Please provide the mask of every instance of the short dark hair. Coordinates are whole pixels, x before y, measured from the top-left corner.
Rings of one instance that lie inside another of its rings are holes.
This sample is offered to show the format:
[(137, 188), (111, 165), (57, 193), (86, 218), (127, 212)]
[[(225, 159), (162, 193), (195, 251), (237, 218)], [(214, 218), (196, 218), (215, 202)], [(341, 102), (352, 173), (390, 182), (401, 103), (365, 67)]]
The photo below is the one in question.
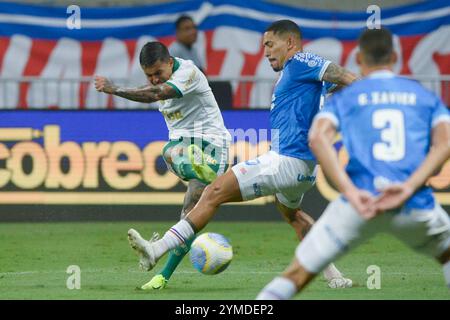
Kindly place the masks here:
[(367, 64), (372, 65), (381, 65), (390, 63), (393, 50), (393, 46), (392, 33), (388, 29), (384, 28), (378, 29), (367, 29), (363, 31), (359, 38), (359, 47), (361, 52), (365, 58)]
[(175, 26), (177, 30), (180, 28), (181, 23), (185, 22), (183, 21), (189, 21), (187, 20), (194, 22), (192, 17), (191, 17), (187, 15), (181, 15), (180, 18), (179, 16), (175, 22)]
[(140, 54), (139, 59), (141, 66), (146, 67), (152, 66), (154, 64), (158, 61), (166, 62), (170, 60), (170, 55), (168, 50), (166, 46), (160, 42), (155, 41), (153, 42), (147, 42), (141, 50)]
[(280, 20), (273, 22), (266, 30), (266, 32), (272, 31), (275, 35), (278, 34), (285, 34), (289, 33), (293, 34), (300, 39), (302, 38), (301, 32), (299, 26), (294, 22), (290, 20)]

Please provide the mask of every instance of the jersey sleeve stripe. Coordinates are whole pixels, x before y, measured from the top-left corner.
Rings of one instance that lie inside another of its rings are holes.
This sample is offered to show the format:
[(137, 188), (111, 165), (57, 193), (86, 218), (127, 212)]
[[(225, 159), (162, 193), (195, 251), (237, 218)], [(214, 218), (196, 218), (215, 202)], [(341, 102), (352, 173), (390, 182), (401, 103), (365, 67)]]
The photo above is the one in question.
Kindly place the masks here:
[(168, 81), (166, 83), (172, 87), (177, 93), (177, 97), (179, 98), (183, 96), (182, 92), (179, 89), (176, 85)]
[(433, 128), (438, 124), (442, 122), (450, 123), (450, 115), (444, 114), (435, 118), (432, 122), (432, 128)]
[(328, 119), (332, 122), (335, 127), (338, 128), (339, 126), (339, 121), (337, 117), (332, 113), (330, 112), (322, 111), (315, 116), (314, 121), (316, 121), (323, 118)]
[(322, 67), (322, 68), (319, 74), (318, 79), (320, 81), (322, 81), (323, 76), (326, 70), (331, 63), (331, 61), (327, 60)]

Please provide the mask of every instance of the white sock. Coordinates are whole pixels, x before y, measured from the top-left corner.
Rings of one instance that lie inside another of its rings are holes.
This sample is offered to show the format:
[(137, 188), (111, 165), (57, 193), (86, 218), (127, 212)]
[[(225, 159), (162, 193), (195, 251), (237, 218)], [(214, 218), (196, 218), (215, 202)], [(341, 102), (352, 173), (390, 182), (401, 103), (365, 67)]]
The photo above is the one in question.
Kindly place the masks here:
[(187, 239), (191, 238), (195, 233), (191, 226), (186, 220), (182, 219), (168, 230), (161, 239), (156, 242), (154, 247), (156, 251), (158, 258), (165, 254), (166, 252), (175, 248), (185, 243)]
[(446, 283), (448, 288), (450, 289), (450, 260), (443, 265), (443, 270)]
[(268, 284), (263, 288), (256, 298), (256, 300), (286, 300), (291, 298), (297, 293), (297, 289), (294, 283), (289, 279), (281, 276), (275, 278)]
[(330, 263), (323, 272), (325, 278), (329, 281), (334, 278), (341, 278), (342, 276), (341, 272), (337, 269), (333, 263)]

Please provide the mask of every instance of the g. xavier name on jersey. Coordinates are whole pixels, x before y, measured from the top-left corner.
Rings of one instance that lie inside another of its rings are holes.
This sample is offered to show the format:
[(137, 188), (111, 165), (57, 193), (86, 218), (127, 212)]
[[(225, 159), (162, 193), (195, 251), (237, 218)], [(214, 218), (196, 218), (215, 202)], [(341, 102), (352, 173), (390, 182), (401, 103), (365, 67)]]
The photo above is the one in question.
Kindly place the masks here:
[(358, 103), (360, 106), (371, 105), (390, 105), (394, 104), (401, 105), (416, 105), (417, 97), (415, 93), (411, 92), (396, 92), (378, 91), (374, 91), (369, 93), (362, 93), (358, 95)]

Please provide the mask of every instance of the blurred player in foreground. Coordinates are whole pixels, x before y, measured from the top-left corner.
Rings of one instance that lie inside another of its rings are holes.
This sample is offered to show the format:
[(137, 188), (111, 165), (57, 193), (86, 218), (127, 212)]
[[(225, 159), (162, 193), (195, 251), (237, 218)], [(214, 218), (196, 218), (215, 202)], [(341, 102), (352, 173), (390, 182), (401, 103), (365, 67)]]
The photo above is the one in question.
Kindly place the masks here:
[[(182, 209), (181, 218), (191, 210), (199, 199), (206, 185), (225, 172), (228, 166), (228, 152), (231, 139), (231, 135), (225, 127), (219, 108), (205, 76), (191, 61), (170, 56), (168, 49), (161, 42), (148, 42), (142, 49), (140, 53), (140, 64), (149, 81), (147, 85), (137, 88), (125, 88), (116, 86), (109, 79), (99, 76), (95, 77), (95, 86), (98, 91), (116, 95), (130, 100), (147, 103), (159, 101), (159, 110), (164, 116), (169, 132), (169, 142), (163, 147), (162, 154), (168, 168), (181, 179), (189, 182)], [(190, 248), (193, 238), (170, 252), (169, 258), (163, 270), (141, 288), (145, 290), (160, 289), (164, 288), (172, 274)]]
[[(359, 40), (360, 51), (357, 58), (364, 79), (353, 84), (331, 98), (315, 119), (309, 137), (311, 147), (325, 173), (341, 193), (341, 197), (331, 202), (323, 214), (296, 250), (294, 260), (281, 276), (274, 279), (258, 295), (257, 299), (289, 299), (304, 288), (326, 265), (379, 231), (389, 232), (414, 249), (436, 258), (443, 266), (446, 283), (450, 287), (450, 218), (434, 198), (431, 188), (425, 185), (428, 178), (440, 168), (450, 156), (450, 116), (446, 107), (436, 96), (425, 89), (417, 82), (396, 76), (391, 71), (396, 60), (391, 33), (385, 29), (364, 31)], [(341, 131), (344, 145), (348, 151), (350, 160), (345, 172), (340, 166), (333, 142), (337, 130)]]
[[(312, 187), (315, 181), (316, 162), (308, 146), (307, 136), (313, 118), (318, 111), (323, 85), (323, 81), (327, 81), (326, 87), (332, 88), (330, 84), (347, 85), (356, 80), (356, 76), (337, 65), (314, 54), (302, 52), (302, 41), (299, 27), (293, 21), (281, 20), (272, 24), (266, 31), (263, 38), (265, 54), (275, 72), (282, 71), (273, 93), (270, 117), (272, 130), (277, 131), (272, 136), (272, 146), (270, 151), (253, 160), (239, 163), (206, 188), (199, 202), (187, 216), (167, 231), (162, 239), (157, 241), (145, 241), (136, 230), (130, 229), (128, 233), (130, 244), (141, 255), (141, 262), (145, 262), (144, 268), (150, 270), (165, 253), (173, 248), (191, 240), (213, 217), (219, 205), (228, 202), (245, 201), (268, 195), (276, 195), (277, 207), (296, 232), (300, 241), (313, 224), (313, 219), (300, 209), (303, 194)], [(330, 264), (324, 273), (330, 287), (351, 287), (352, 281), (343, 277), (334, 265)]]

